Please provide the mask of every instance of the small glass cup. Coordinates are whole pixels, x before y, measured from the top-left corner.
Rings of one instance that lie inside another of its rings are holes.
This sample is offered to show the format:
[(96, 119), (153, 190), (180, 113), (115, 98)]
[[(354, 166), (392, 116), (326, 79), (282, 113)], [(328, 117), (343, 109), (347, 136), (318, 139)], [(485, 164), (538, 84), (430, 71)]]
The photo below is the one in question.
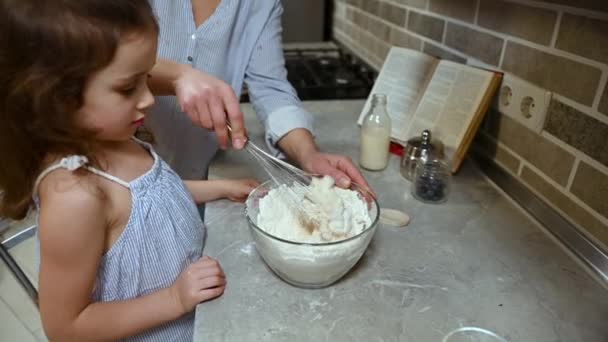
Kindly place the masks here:
[(414, 181), (412, 182), (411, 191), (413, 196), (418, 200), (425, 203), (437, 204), (447, 201), (451, 186), (451, 174), (449, 166), (443, 159), (432, 158), (425, 161), (421, 160), (418, 162), (414, 172)]

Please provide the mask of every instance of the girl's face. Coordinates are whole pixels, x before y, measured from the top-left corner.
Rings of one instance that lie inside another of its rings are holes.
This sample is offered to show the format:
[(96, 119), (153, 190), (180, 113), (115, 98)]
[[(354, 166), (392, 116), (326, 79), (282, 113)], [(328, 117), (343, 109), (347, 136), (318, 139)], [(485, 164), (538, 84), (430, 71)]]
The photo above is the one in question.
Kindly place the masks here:
[(85, 86), (83, 106), (79, 110), (79, 117), (84, 127), (98, 131), (96, 139), (102, 142), (117, 142), (127, 140), (134, 134), (137, 128), (143, 124), (144, 110), (154, 104), (154, 98), (147, 86), (148, 74), (156, 62), (156, 55), (157, 41), (154, 34), (134, 34), (121, 41), (111, 63), (103, 69), (92, 75)]

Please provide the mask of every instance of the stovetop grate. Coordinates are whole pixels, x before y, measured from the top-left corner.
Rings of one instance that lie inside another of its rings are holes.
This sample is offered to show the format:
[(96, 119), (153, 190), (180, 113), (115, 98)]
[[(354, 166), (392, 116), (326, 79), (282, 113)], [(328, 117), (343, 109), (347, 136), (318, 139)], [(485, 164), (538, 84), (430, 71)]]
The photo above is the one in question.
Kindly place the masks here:
[[(289, 48), (284, 50), (285, 62), (288, 75), (288, 79), (296, 90), (301, 100), (357, 99), (365, 99), (369, 95), (377, 74), (372, 68), (360, 59), (338, 47), (334, 48)], [(245, 89), (240, 101), (247, 102), (249, 98)]]

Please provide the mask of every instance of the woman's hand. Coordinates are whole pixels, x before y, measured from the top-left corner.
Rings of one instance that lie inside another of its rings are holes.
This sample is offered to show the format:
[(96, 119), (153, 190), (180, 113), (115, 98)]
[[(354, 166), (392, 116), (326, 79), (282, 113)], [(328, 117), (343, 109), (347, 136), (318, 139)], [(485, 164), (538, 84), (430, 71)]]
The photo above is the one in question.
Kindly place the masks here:
[(343, 188), (347, 188), (354, 182), (361, 187), (369, 191), (373, 194), (373, 192), (356, 166), (355, 166), (350, 158), (344, 156), (320, 152), (315, 145), (314, 138), (310, 132), (305, 129), (298, 128), (292, 130), (279, 140), (278, 144), (281, 148), (289, 157), (300, 165), (304, 171), (314, 174), (331, 176), (335, 181), (336, 185)]
[(169, 290), (175, 303), (183, 313), (191, 312), (197, 304), (213, 299), (222, 295), (225, 289), (226, 283), (225, 275), (218, 261), (207, 256), (203, 256), (202, 258), (188, 266), (178, 277)]
[(227, 148), (228, 136), (226, 120), (230, 121), (232, 128), (232, 144), (234, 148), (241, 149), (246, 139), (246, 134), (243, 122), (243, 115), (240, 109), (239, 101), (231, 86), (221, 80), (197, 70), (190, 65), (177, 63), (167, 59), (159, 58), (150, 73), (148, 84), (154, 96), (175, 95), (182, 111), (186, 113), (194, 124), (212, 130), (216, 132), (219, 146), (223, 149)]
[(314, 151), (303, 157), (301, 161), (301, 165), (305, 171), (313, 174), (326, 175), (330, 176), (334, 179), (337, 186), (344, 188), (348, 188), (352, 182), (370, 191), (372, 191), (361, 173), (350, 158), (344, 156)]
[(244, 202), (251, 191), (256, 188), (259, 184), (258, 180), (252, 179), (237, 179), (233, 180), (224, 180), (225, 184), (224, 188), (225, 190), (225, 197), (233, 201), (238, 202)]
[(243, 120), (243, 114), (240, 109), (239, 101), (231, 87), (221, 80), (201, 72), (193, 68), (185, 68), (174, 82), (175, 92), (180, 107), (196, 125), (215, 131), (219, 147), (223, 149), (227, 149), (227, 144), (230, 136), (226, 125), (226, 120), (230, 122), (232, 130), (231, 135), (233, 148), (242, 149), (247, 138)]

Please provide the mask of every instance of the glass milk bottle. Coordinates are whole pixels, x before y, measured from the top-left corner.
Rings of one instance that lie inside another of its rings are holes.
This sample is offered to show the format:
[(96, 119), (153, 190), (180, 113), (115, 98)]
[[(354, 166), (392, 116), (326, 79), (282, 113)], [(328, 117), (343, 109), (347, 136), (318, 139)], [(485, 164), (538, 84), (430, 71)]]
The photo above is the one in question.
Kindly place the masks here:
[(360, 164), (363, 168), (374, 171), (381, 170), (387, 167), (389, 150), (391, 127), (391, 120), (386, 110), (387, 98), (385, 94), (373, 94), (370, 110), (363, 119), (361, 130), (360, 153)]

